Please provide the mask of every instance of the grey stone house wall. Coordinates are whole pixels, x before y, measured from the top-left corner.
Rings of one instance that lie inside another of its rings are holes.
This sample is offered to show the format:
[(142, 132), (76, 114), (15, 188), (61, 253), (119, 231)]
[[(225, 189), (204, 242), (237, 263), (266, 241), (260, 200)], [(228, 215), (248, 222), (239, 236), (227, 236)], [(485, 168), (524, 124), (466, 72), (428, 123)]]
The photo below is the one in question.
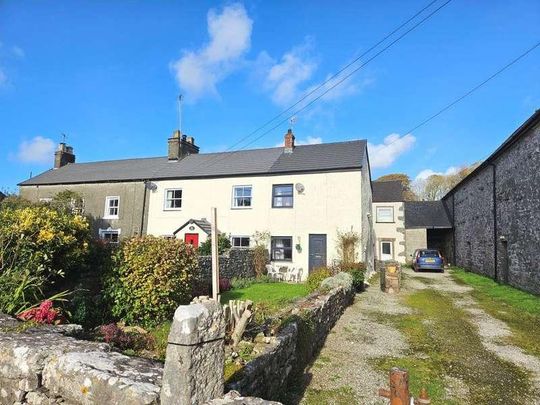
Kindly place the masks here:
[[(255, 277), (255, 271), (253, 263), (253, 258), (254, 254), (252, 249), (237, 249), (231, 248), (228, 253), (219, 257), (220, 277), (230, 279), (235, 278), (250, 278)], [(201, 278), (207, 282), (211, 282), (212, 275), (211, 262), (211, 256), (199, 256), (199, 269)]]
[[(58, 185), (20, 186), (20, 196), (34, 202), (38, 202), (42, 198), (51, 198), (60, 192), (70, 190), (81, 195), (84, 200), (84, 213), (92, 218), (92, 229), (94, 237), (98, 237), (100, 228), (105, 229), (110, 227), (114, 229), (121, 229), (120, 237), (130, 237), (134, 235), (146, 233), (149, 191), (147, 191), (143, 226), (141, 230), (141, 223), (143, 211), (144, 182), (114, 182), (112, 183), (95, 183)], [(119, 219), (104, 219), (106, 196), (120, 196)]]
[(527, 291), (540, 294), (540, 269), (537, 264), (540, 244), (540, 127), (538, 123), (492, 161), (495, 166), (495, 188), (496, 218), (494, 218), (493, 180), (494, 170), (493, 166), (487, 165), (469, 179), (457, 187), (445, 200), (449, 212), (453, 215), (455, 250), (454, 262), (458, 265)]

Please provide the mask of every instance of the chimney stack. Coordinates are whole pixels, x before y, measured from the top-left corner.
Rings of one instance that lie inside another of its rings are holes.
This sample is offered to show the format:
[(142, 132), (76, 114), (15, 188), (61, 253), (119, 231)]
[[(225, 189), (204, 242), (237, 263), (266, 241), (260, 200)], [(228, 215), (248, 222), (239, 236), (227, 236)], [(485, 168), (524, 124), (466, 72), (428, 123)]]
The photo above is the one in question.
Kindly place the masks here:
[(70, 163), (75, 163), (75, 156), (73, 152), (73, 147), (69, 146), (64, 142), (61, 142), (58, 146), (57, 150), (55, 152), (54, 169), (57, 169), (66, 165)]
[(199, 147), (195, 146), (195, 141), (193, 137), (187, 137), (180, 132), (179, 130), (175, 130), (172, 135), (168, 140), (168, 161), (177, 161), (191, 154), (195, 154), (199, 152)]
[(284, 152), (287, 153), (292, 153), (295, 146), (295, 137), (291, 129), (288, 129), (287, 133), (285, 134), (284, 141)]

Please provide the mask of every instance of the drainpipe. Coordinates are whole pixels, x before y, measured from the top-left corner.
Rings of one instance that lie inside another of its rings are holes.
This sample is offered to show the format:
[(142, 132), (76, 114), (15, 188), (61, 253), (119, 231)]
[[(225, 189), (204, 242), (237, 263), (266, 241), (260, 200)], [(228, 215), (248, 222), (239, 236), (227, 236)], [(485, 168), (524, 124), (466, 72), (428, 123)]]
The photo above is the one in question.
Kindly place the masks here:
[(497, 245), (498, 241), (497, 234), (497, 210), (496, 187), (496, 166), (493, 162), (488, 164), (492, 167), (492, 187), (493, 209), (493, 228), (494, 258), (494, 281), (498, 282), (498, 252)]
[(452, 248), (453, 252), (453, 257), (452, 259), (455, 266), (457, 266), (456, 251), (456, 238), (455, 231), (456, 233), (455, 222), (455, 194), (452, 194), (452, 240), (453, 244)]
[(143, 193), (143, 201), (141, 218), (140, 235), (141, 236), (143, 236), (143, 231), (145, 216), (146, 199), (147, 193), (147, 186), (148, 180), (144, 180), (143, 183), (144, 192)]

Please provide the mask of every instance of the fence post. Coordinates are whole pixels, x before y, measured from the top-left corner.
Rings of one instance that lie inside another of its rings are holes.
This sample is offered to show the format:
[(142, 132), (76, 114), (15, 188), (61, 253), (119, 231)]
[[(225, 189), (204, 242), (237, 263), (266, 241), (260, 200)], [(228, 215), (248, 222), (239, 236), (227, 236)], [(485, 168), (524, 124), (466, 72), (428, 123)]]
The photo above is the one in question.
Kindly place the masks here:
[(162, 405), (200, 404), (223, 395), (224, 385), (224, 351), (225, 319), (222, 307), (219, 302), (205, 298), (195, 299), (193, 304), (178, 307), (175, 313), (168, 339), (160, 400)]
[(408, 372), (404, 370), (395, 367), (390, 370), (390, 390), (382, 389), (379, 390), (379, 395), (390, 399), (390, 405), (410, 405), (411, 398), (409, 390)]
[(211, 210), (211, 244), (212, 266), (212, 296), (215, 301), (218, 301), (219, 297), (219, 251), (218, 247), (219, 239), (217, 224), (217, 208), (213, 207)]

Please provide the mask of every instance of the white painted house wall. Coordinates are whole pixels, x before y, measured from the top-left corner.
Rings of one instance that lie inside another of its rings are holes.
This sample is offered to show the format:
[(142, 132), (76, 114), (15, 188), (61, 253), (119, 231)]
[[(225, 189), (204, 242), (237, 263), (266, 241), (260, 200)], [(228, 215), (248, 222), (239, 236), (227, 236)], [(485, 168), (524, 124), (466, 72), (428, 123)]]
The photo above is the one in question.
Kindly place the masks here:
[[(395, 260), (401, 263), (405, 263), (406, 259), (405, 252), (405, 234), (404, 211), (404, 202), (375, 202), (373, 205), (373, 215), (374, 219), (373, 224), (376, 240), (375, 248), (376, 256), (378, 260), (390, 259)], [(377, 207), (392, 207), (393, 211), (393, 222), (379, 222), (377, 218)], [(391, 243), (392, 249), (392, 258), (384, 257), (383, 256), (381, 249), (382, 242)]]
[[(307, 276), (309, 255), (309, 234), (327, 234), (327, 265), (336, 259), (336, 242), (337, 230), (346, 231), (352, 229), (362, 235), (362, 221), (368, 215), (361, 210), (371, 209), (370, 204), (362, 204), (363, 198), (371, 198), (370, 193), (363, 197), (362, 188), (362, 170), (353, 171), (320, 173), (203, 179), (155, 181), (157, 188), (150, 193), (148, 212), (148, 233), (158, 236), (169, 235), (190, 219), (210, 218), (210, 207), (217, 207), (218, 215), (218, 227), (221, 232), (233, 236), (251, 236), (257, 231), (268, 231), (273, 236), (292, 236), (293, 251), (292, 262), (283, 262), (289, 266), (302, 267), (304, 280)], [(305, 189), (301, 194), (294, 188), (294, 208), (272, 208), (272, 185), (301, 183)], [(248, 208), (232, 208), (232, 194), (234, 185), (252, 185), (252, 206)], [(182, 188), (182, 208), (175, 210), (164, 209), (165, 189)], [(301, 244), (301, 252), (295, 249), (296, 244)]]

